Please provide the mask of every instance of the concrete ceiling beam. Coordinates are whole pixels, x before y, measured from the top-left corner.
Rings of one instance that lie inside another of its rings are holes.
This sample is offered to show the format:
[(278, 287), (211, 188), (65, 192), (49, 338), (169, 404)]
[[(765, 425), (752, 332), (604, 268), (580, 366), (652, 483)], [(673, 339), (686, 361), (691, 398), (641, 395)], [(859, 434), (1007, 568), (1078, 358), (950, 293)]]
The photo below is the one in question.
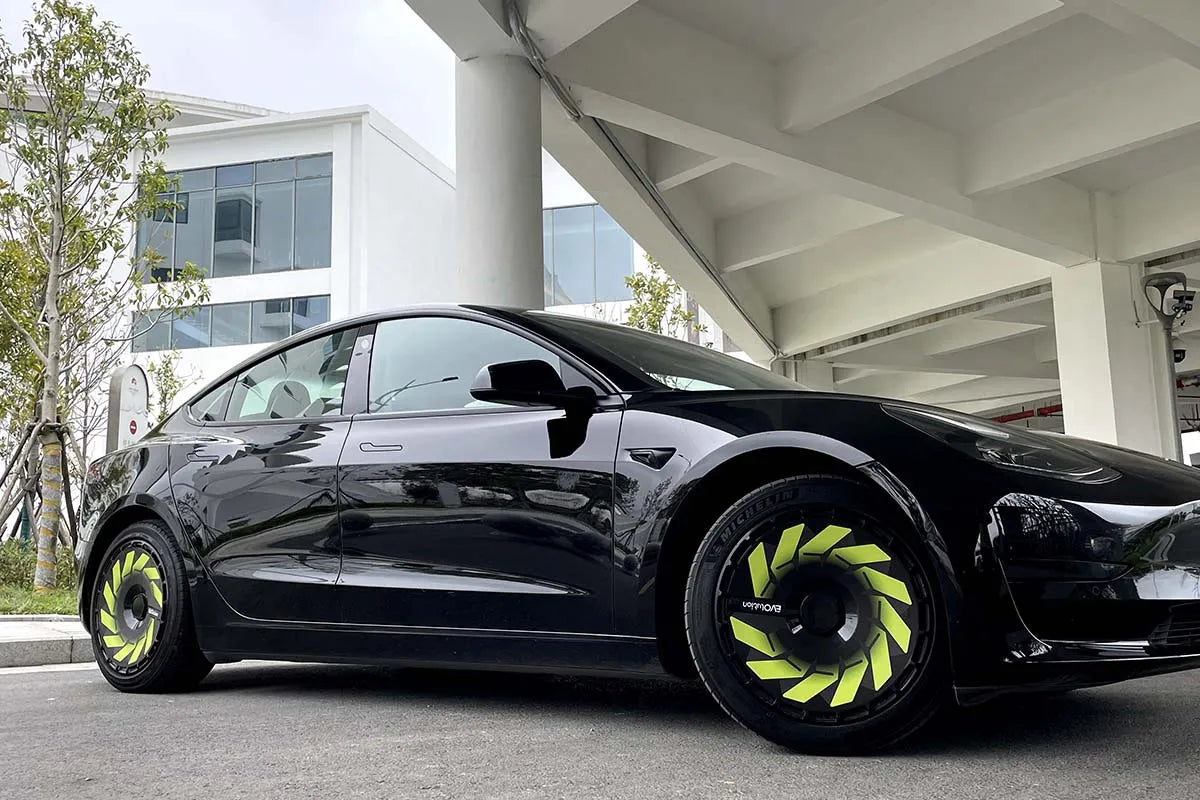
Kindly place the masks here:
[(808, 48), (779, 65), (776, 72), (780, 129), (796, 133), (806, 131), (847, 114), (1058, 21), (1072, 13), (1054, 0), (912, 0), (880, 4), (870, 17), (851, 29), (852, 37)]
[(634, 6), (550, 62), (551, 69), (568, 83), (586, 113), (681, 145), (794, 181), (799, 189), (835, 194), (897, 214), (912, 216), (969, 236), (1065, 265), (1081, 263), (1095, 256), (1091, 209), (1087, 193), (1061, 181), (1047, 181), (977, 200), (961, 193), (958, 141), (951, 135), (877, 105), (866, 107), (798, 137), (776, 127), (772, 64), (758, 57), (643, 6)]

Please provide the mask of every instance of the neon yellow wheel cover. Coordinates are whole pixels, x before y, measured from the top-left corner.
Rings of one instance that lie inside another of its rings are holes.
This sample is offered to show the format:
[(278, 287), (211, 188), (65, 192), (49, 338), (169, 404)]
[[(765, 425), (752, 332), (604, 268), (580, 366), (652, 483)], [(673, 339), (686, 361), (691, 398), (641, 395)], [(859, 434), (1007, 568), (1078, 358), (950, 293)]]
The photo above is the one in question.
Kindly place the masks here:
[[(114, 560), (102, 587), (102, 603), (98, 611), (99, 637), (106, 654), (115, 664), (132, 667), (147, 658), (155, 642), (165, 598), (164, 584), (158, 566), (149, 553), (129, 549)], [(139, 578), (148, 584), (150, 590), (146, 595), (149, 612), (145, 628), (138, 635), (130, 637), (117, 621), (118, 609), (117, 598), (121, 596), (127, 583), (134, 578)]]
[(830, 687), (836, 685), (828, 707), (835, 708), (853, 703), (868, 673), (875, 691), (883, 689), (893, 677), (892, 648), (907, 654), (912, 646), (912, 630), (894, 603), (911, 606), (912, 599), (908, 584), (882, 571), (892, 557), (876, 544), (838, 546), (852, 531), (845, 527), (829, 525), (805, 540), (805, 525), (800, 524), (784, 529), (769, 561), (765, 543), (759, 541), (747, 559), (754, 596), (763, 599), (772, 599), (779, 580), (800, 564), (819, 562), (841, 568), (851, 573), (869, 593), (873, 615), (869, 640), (866, 646), (838, 663), (812, 665), (789, 655), (777, 636), (763, 631), (734, 615), (729, 616), (733, 637), (754, 651), (745, 664), (757, 678), (766, 682), (778, 682), (783, 698), (801, 704), (811, 703)]

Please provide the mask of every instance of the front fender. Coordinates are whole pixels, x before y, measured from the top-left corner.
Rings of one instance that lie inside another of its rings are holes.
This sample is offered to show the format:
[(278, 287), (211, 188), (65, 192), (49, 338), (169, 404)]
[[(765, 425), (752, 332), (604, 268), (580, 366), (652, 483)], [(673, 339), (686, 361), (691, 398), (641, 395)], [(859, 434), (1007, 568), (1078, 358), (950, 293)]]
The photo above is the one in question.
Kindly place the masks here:
[(190, 572), (194, 563), (189, 544), (179, 528), (175, 506), (171, 494), (166, 448), (151, 440), (102, 457), (89, 467), (82, 498), (79, 533), (74, 552), (78, 583), (77, 589), (81, 619), (86, 629), (90, 618), (89, 591), (99, 561), (111, 540), (125, 525), (140, 519), (154, 518), (166, 524), (182, 549)]

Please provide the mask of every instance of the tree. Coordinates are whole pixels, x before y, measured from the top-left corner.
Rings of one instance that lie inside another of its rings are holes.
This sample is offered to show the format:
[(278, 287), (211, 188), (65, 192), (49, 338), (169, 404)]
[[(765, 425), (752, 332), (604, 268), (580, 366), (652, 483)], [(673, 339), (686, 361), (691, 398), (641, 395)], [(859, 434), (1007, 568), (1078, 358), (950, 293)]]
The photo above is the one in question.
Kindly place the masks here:
[(173, 408), (174, 400), (185, 385), (196, 382), (199, 378), (199, 374), (182, 375), (179, 370), (181, 358), (178, 350), (165, 351), (148, 363), (146, 367), (151, 395), (148, 399), (151, 425), (155, 425), (163, 421)]
[(0, 236), (14, 252), (0, 283), (7, 283), (10, 262), (22, 267), (17, 293), (0, 294), (0, 322), (38, 372), (34, 436), (40, 460), (41, 506), (36, 526), (37, 556), (34, 591), (47, 591), (55, 585), (56, 542), (62, 513), (63, 471), (63, 422), (71, 409), (64, 407), (65, 393), (78, 387), (125, 351), (132, 311), (151, 307), (167, 314), (203, 299), (206, 290), (194, 265), (181, 271), (172, 282), (143, 283), (148, 267), (162, 259), (151, 251), (126, 259), (137, 221), (149, 214), (172, 214), (161, 197), (172, 185), (159, 160), (167, 145), (165, 125), (176, 113), (167, 102), (150, 98), (144, 88), (150, 73), (129, 40), (110, 23), (99, 20), (93, 8), (66, 0), (39, 0), (24, 28), (24, 45), (16, 50), (0, 38), (0, 89), (7, 106), (0, 114), (0, 147), (8, 167), (0, 186)]
[(696, 322), (696, 315), (681, 304), (682, 291), (677, 282), (647, 253), (646, 260), (650, 269), (624, 278), (626, 283), (633, 293), (633, 300), (627, 309), (625, 325), (678, 338), (684, 338), (690, 331), (704, 332), (704, 326)]

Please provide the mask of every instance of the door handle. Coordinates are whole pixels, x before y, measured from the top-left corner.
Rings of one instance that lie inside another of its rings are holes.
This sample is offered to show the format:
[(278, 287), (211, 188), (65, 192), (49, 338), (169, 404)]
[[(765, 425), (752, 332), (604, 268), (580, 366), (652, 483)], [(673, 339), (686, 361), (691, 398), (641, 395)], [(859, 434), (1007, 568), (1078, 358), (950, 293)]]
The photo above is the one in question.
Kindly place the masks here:
[(194, 451), (189, 451), (186, 455), (186, 461), (193, 463), (215, 463), (219, 460), (219, 456), (201, 454)]
[(370, 442), (363, 442), (359, 444), (359, 449), (363, 452), (397, 452), (403, 450), (403, 445), (398, 443), (391, 443), (377, 444)]

